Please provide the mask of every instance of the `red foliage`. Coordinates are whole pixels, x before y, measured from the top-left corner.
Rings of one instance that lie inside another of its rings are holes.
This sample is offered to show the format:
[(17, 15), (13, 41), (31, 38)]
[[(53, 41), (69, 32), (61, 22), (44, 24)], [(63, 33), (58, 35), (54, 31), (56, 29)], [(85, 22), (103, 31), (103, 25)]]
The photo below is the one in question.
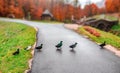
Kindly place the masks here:
[(99, 14), (107, 13), (106, 12), (106, 11), (104, 7), (100, 8), (99, 9)]
[[(75, 6), (74, 4), (64, 3), (64, 1), (60, 0), (0, 0), (0, 16), (2, 16), (6, 17), (10, 14), (12, 14), (17, 18), (24, 18), (22, 17), (28, 18), (30, 17), (32, 19), (40, 19), (41, 15), (43, 11), (43, 10), (47, 9), (54, 15), (54, 19), (59, 20), (57, 21), (71, 20), (73, 16), (74, 18), (74, 19), (78, 20), (82, 17), (86, 16), (90, 16), (95, 15), (101, 13), (105, 13), (105, 8), (98, 8), (96, 4), (92, 3), (93, 4), (86, 5), (84, 9), (81, 9), (81, 6)], [(105, 2), (107, 12), (115, 12), (120, 11), (120, 0), (115, 0), (117, 1), (111, 0), (106, 0), (106, 4)]]
[(92, 15), (97, 15), (99, 10), (96, 4), (92, 3), (91, 5), (92, 9)]
[(23, 18), (24, 16), (23, 10), (21, 8), (17, 7), (15, 7), (14, 11), (13, 15), (14, 14), (16, 18)]
[(89, 5), (87, 5), (85, 6), (83, 11), (85, 16), (91, 16), (92, 15), (91, 6)]
[(71, 20), (71, 18), (74, 14), (74, 7), (72, 5), (68, 4), (65, 6), (65, 19), (67, 19)]
[(75, 8), (74, 9), (74, 15), (75, 19), (79, 20), (82, 16), (81, 14), (83, 14), (81, 12), (82, 10), (80, 6)]
[(59, 5), (55, 5), (53, 8), (53, 14), (56, 20), (61, 21), (63, 21), (65, 18), (65, 10), (64, 12), (65, 7), (64, 9), (63, 7)]
[(87, 16), (97, 15), (99, 13), (99, 9), (96, 4), (92, 3), (93, 4), (86, 5), (83, 10), (84, 15)]
[(0, 0), (0, 16), (4, 16), (4, 7), (3, 9), (4, 5), (4, 0)]
[(42, 12), (43, 14), (43, 9), (40, 7), (36, 7), (31, 14), (32, 18), (32, 19), (36, 20), (40, 20), (41, 18)]
[(84, 29), (90, 33), (91, 34), (97, 37), (100, 37), (100, 33), (94, 29), (88, 26), (84, 26)]

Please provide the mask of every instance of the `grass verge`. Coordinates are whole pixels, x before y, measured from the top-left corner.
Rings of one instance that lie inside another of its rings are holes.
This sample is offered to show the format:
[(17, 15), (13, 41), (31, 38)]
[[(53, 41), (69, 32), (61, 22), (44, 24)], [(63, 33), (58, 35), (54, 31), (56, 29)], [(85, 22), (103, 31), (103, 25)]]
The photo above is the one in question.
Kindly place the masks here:
[[(28, 51), (24, 50), (24, 48), (30, 45), (33, 45), (35, 41), (36, 37), (35, 34), (36, 36), (36, 30), (35, 32), (34, 28), (27, 26), (23, 24), (18, 23), (6, 22), (0, 21), (0, 71), (3, 73), (23, 73), (27, 68), (28, 70), (28, 61), (32, 56), (30, 52), (32, 51)], [(13, 52), (16, 51), (17, 48), (20, 48), (20, 54), (15, 56), (12, 55)]]
[(53, 21), (43, 20), (39, 21), (37, 20), (33, 20), (36, 22), (48, 23), (53, 24), (61, 24), (62, 22), (57, 21)]
[[(88, 36), (90, 39), (98, 43), (103, 43), (104, 41), (108, 42), (106, 43), (109, 44), (119, 49), (117, 50), (120, 50), (120, 44), (119, 46), (120, 42), (120, 37), (114, 35), (110, 33), (106, 32), (93, 28), (93, 29), (98, 31), (101, 35), (100, 37), (97, 37), (93, 35), (88, 32), (83, 28), (85, 26), (81, 27), (78, 29), (78, 33)], [(92, 27), (91, 26), (91, 28), (92, 28)]]
[(113, 16), (107, 15), (96, 15), (94, 16), (93, 17), (93, 18), (98, 19), (103, 19), (104, 18), (110, 20), (117, 20), (119, 19)]

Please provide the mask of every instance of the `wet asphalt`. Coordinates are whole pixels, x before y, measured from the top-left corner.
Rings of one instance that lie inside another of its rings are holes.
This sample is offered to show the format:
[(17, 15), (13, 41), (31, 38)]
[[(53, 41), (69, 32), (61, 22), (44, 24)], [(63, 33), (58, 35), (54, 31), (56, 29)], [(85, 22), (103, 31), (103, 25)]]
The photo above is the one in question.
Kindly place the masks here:
[[(100, 47), (95, 43), (83, 37), (83, 36), (76, 33), (68, 29), (64, 28), (63, 24), (57, 25), (46, 23), (42, 23), (27, 21), (23, 20), (9, 19), (0, 18), (0, 20), (15, 22), (23, 23), (28, 25), (33, 26), (38, 28), (38, 32), (37, 39), (38, 37), (37, 46), (38, 46), (41, 44), (43, 44), (43, 47), (41, 51), (39, 51), (35, 49), (35, 53), (34, 55), (32, 68), (31, 73), (120, 73), (120, 57), (117, 56), (113, 53), (105, 49), (100, 49)], [(56, 50), (56, 49), (55, 45), (59, 43), (61, 41), (63, 41), (63, 45), (61, 51)], [(75, 51), (71, 51), (71, 48), (69, 48), (70, 45), (75, 43), (76, 41), (78, 44), (74, 50)]]

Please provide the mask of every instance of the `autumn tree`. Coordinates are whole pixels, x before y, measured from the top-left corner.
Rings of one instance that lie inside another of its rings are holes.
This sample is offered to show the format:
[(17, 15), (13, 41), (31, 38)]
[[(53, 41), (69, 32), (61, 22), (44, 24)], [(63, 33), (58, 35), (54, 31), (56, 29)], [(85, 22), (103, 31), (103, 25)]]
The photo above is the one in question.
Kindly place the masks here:
[(71, 20), (71, 18), (74, 14), (74, 7), (70, 4), (66, 4), (65, 9), (66, 7), (65, 12), (65, 19)]
[(114, 11), (115, 13), (114, 8), (115, 10), (113, 3), (114, 0), (106, 0), (106, 2), (105, 3), (107, 12), (113, 13)]
[(105, 4), (107, 12), (111, 13), (116, 12), (120, 12), (120, 0), (106, 0)]
[(34, 9), (31, 14), (31, 18), (34, 20), (40, 20), (41, 18), (42, 12), (43, 14), (43, 9), (41, 7), (38, 7), (34, 8)]
[(92, 16), (92, 10), (91, 5), (85, 5), (84, 10), (84, 15), (87, 16)]
[(74, 19), (80, 20), (81, 16), (81, 13), (82, 11), (80, 6), (76, 7), (74, 7), (74, 12), (73, 16), (74, 14)]
[(98, 13), (99, 9), (96, 4), (92, 3), (91, 6), (92, 8), (91, 9), (92, 15), (97, 15), (99, 12)]
[(59, 4), (58, 4), (54, 6), (53, 9), (53, 14), (56, 20), (60, 21), (64, 21), (65, 17), (65, 11), (63, 6)]
[(4, 16), (4, 9), (5, 11), (4, 6), (4, 0), (0, 0), (0, 16)]
[[(71, 20), (71, 19), (73, 16), (75, 20), (78, 20), (85, 15), (86, 16), (91, 16), (97, 14), (98, 14), (98, 10), (102, 13), (103, 10), (101, 10), (103, 9), (99, 10), (96, 4), (91, 4), (91, 2), (87, 2), (89, 3), (84, 7), (86, 8), (82, 9), (81, 8), (79, 0), (73, 0), (72, 2), (69, 0), (0, 0), (0, 16), (4, 16), (6, 17), (10, 14), (14, 15), (17, 18), (21, 18), (25, 17), (27, 19), (40, 19), (43, 11), (47, 9), (54, 15), (54, 19), (59, 20), (57, 21)], [(107, 1), (109, 1), (109, 0), (107, 0), (106, 1), (106, 5), (107, 10), (109, 10), (110, 5), (111, 7), (111, 2), (108, 2)], [(117, 6), (115, 7), (114, 5), (113, 9), (116, 11), (118, 11), (118, 9), (117, 9), (119, 5), (120, 4), (116, 4)], [(117, 0), (117, 3), (119, 3), (119, 0)], [(115, 4), (115, 0), (113, 3)], [(110, 0), (111, 1), (112, 1), (114, 0)]]
[(106, 13), (106, 9), (103, 7), (101, 8), (99, 8), (99, 14), (105, 14)]
[(79, 20), (81, 17), (81, 8), (80, 4), (78, 0), (75, 0), (73, 1), (74, 5), (73, 3), (74, 9), (74, 13), (73, 11), (74, 19), (75, 19)]

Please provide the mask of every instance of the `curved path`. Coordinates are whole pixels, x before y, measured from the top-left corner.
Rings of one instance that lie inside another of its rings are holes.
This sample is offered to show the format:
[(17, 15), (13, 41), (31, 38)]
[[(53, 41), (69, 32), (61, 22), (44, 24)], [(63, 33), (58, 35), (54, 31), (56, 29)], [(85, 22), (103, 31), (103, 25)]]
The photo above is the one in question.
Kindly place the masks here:
[[(16, 22), (24, 23), (25, 24), (36, 27), (39, 29), (38, 34), (38, 39), (37, 46), (41, 44), (42, 42), (44, 45), (42, 51), (40, 52), (36, 50), (35, 49), (35, 54), (32, 67), (32, 73), (120, 73), (120, 58), (116, 56), (112, 53), (107, 50), (103, 49), (99, 49), (101, 48), (96, 44), (91, 41), (72, 31), (64, 28), (63, 25), (49, 25), (44, 23), (40, 23), (28, 21), (20, 20), (2, 19), (0, 19), (1, 20)], [(63, 42), (63, 44), (62, 51), (56, 51), (55, 45), (62, 40)], [(69, 46), (70, 45), (74, 43), (74, 42), (78, 42), (78, 43), (77, 47), (76, 47), (74, 52), (71, 52)]]

